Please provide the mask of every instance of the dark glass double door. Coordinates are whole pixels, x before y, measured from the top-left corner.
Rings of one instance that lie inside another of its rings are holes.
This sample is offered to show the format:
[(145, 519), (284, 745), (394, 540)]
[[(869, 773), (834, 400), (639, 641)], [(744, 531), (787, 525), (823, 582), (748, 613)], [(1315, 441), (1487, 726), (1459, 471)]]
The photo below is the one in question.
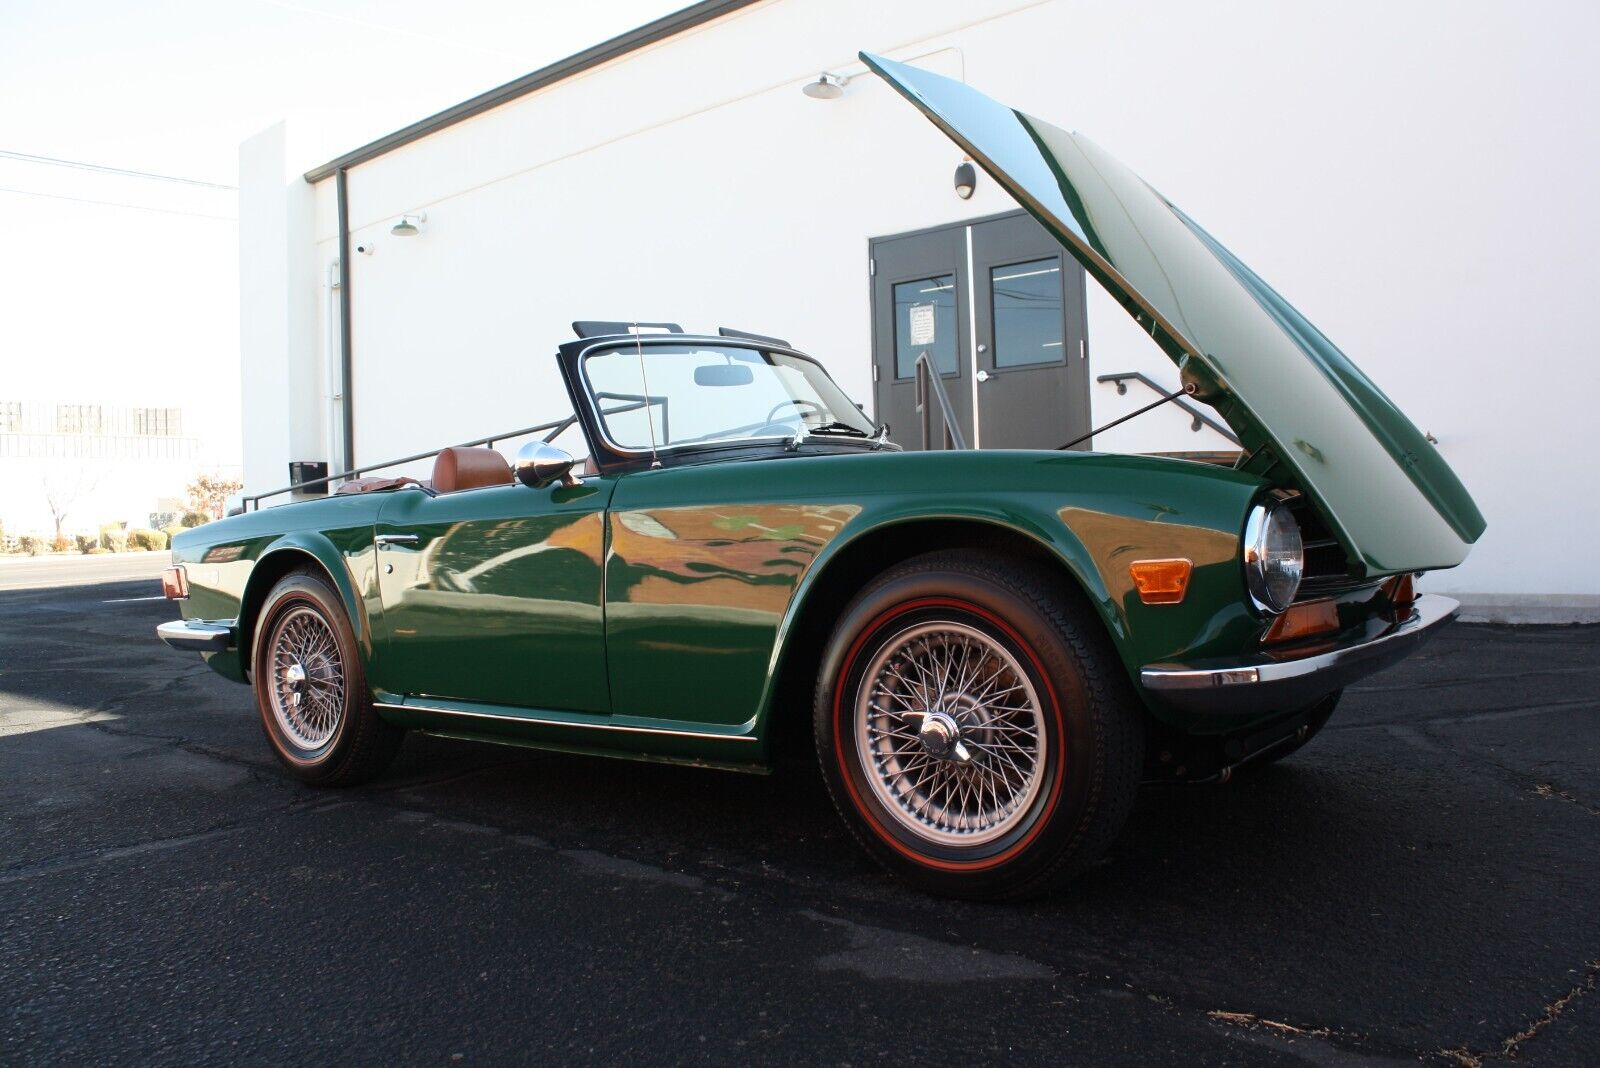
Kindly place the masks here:
[[(873, 322), (874, 389), (877, 418), (890, 424), (892, 440), (910, 450), (922, 447), (914, 367), (925, 352), (938, 371), (966, 443), (981, 448), (1053, 448), (1090, 429), (1083, 270), (1032, 217), (1020, 212), (911, 234), (875, 239), (870, 243)], [(936, 400), (932, 404), (930, 447), (938, 448), (943, 436)]]

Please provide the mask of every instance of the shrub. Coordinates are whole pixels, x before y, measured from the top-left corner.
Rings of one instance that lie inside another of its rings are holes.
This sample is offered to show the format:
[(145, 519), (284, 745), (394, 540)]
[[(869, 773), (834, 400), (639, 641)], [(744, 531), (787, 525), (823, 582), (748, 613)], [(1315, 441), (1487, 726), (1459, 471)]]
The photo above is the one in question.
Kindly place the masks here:
[(107, 524), (101, 526), (99, 534), (99, 543), (101, 547), (112, 552), (121, 552), (126, 551), (127, 545), (126, 536), (120, 524)]
[(127, 536), (127, 544), (130, 549), (140, 549), (148, 551), (158, 551), (168, 549), (168, 540), (166, 534), (160, 531), (146, 528), (135, 528), (128, 531)]
[(111, 551), (97, 545), (90, 545), (92, 546), (84, 551), (88, 555), (96, 555), (107, 554)]
[(187, 528), (183, 527), (181, 524), (173, 523), (160, 528), (163, 533), (167, 536), (169, 546), (171, 545), (173, 538)]
[(21, 551), (31, 556), (43, 555), (47, 548), (46, 538), (33, 535), (24, 535), (19, 538), (19, 542)]
[(58, 534), (51, 539), (50, 544), (50, 551), (57, 553), (67, 553), (73, 546), (73, 542), (65, 534)]
[(86, 554), (97, 545), (97, 538), (86, 535), (77, 534), (74, 539), (77, 551), (82, 554)]
[(197, 511), (190, 511), (183, 514), (179, 522), (183, 527), (188, 528), (198, 527), (210, 521), (210, 517), (205, 513)]

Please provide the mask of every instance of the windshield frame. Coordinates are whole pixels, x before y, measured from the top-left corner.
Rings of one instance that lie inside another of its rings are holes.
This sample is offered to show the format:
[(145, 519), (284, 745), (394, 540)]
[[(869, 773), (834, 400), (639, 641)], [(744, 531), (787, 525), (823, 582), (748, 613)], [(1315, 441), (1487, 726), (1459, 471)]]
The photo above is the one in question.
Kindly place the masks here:
[[(859, 438), (840, 434), (801, 435), (798, 445), (791, 434), (681, 442), (649, 449), (621, 445), (611, 438), (584, 363), (588, 357), (604, 350), (692, 346), (722, 349), (734, 348), (761, 353), (775, 353), (807, 363), (827, 379), (852, 405), (856, 404), (816, 358), (785, 345), (721, 336), (715, 337), (675, 333), (590, 338), (560, 346), (561, 368), (576, 412), (587, 435), (595, 465), (603, 472), (663, 466), (673, 461), (727, 451), (757, 451), (779, 455), (805, 450), (810, 453), (889, 448), (879, 435)], [(859, 407), (865, 422), (877, 427), (877, 421)]]

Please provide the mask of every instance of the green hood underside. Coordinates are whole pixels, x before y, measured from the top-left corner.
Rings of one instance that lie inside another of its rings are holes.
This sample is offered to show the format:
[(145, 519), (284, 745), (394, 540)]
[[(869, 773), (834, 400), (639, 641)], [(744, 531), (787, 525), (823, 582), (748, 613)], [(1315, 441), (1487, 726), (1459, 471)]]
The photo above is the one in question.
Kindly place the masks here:
[(960, 82), (863, 52), (861, 58), (963, 149), (1062, 243), (1173, 359), (1198, 398), (1211, 403), (1254, 453), (1249, 468), (1310, 495), (1357, 570), (1372, 575), (1452, 567), (1462, 561), (1486, 523), (1463, 485), (1429, 441), (1357, 366), (1293, 307), (1191, 219), (1094, 143), (998, 103)]

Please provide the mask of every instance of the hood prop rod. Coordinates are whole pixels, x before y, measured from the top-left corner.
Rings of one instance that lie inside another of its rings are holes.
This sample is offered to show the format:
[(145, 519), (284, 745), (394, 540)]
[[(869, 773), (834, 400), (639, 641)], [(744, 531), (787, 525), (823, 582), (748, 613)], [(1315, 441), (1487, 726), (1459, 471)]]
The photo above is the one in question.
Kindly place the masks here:
[(1194, 383), (1185, 383), (1179, 390), (1163, 395), (1157, 400), (1149, 404), (1086, 433), (1062, 445), (1056, 447), (1056, 451), (1069, 449), (1078, 444), (1148, 412), (1162, 405), (1187, 395), (1192, 395), (1197, 391)]

